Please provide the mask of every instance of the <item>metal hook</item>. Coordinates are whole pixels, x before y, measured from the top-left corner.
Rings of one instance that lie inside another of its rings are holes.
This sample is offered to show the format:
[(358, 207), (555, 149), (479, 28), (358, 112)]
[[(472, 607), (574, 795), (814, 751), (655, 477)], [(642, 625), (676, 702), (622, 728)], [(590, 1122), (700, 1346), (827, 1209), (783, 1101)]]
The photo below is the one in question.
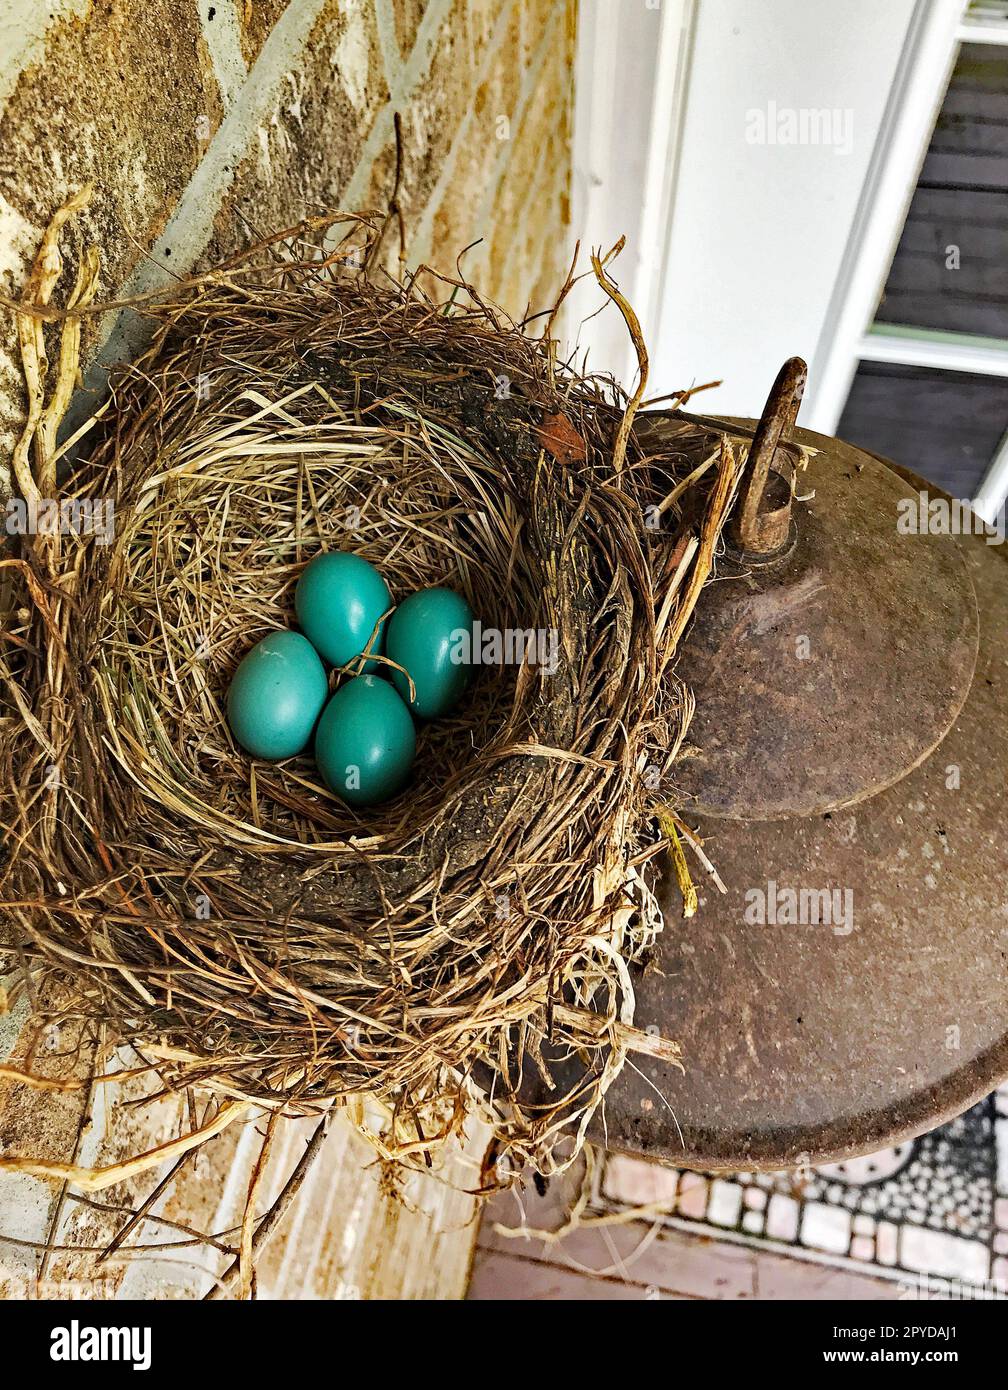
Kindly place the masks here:
[[(741, 496), (731, 527), (733, 541), (743, 553), (760, 556), (770, 555), (784, 548), (789, 539), (793, 494), (791, 485), (772, 465), (779, 444), (787, 442), (795, 422), (807, 379), (807, 364), (798, 356), (784, 362), (771, 389), (753, 437), (741, 486)], [(761, 510), (765, 501), (771, 503), (767, 509)]]

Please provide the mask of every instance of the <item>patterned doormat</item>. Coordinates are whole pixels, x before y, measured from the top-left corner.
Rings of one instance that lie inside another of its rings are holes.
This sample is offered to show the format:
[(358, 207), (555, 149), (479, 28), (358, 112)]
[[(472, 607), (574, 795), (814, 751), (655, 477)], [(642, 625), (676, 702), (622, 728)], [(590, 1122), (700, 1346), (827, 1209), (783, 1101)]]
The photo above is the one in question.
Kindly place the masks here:
[(669, 1209), (663, 1220), (674, 1227), (899, 1280), (925, 1296), (1008, 1297), (1008, 1084), (953, 1121), (921, 1137), (869, 1157), (797, 1172), (719, 1176), (671, 1169), (616, 1155), (606, 1155), (596, 1178), (594, 1204), (611, 1211), (658, 1203)]

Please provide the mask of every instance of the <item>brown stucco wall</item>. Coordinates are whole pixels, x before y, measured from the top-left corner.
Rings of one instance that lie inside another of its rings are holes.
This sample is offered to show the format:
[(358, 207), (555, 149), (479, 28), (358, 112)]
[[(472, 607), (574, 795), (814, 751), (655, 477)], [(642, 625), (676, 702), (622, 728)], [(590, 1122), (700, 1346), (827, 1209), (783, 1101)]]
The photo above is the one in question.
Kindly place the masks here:
[[(384, 206), (389, 196), (394, 165), (393, 112), (400, 111), (404, 130), (404, 180), (400, 199), (409, 232), (409, 260), (451, 269), (460, 248), (482, 237), (465, 266), (484, 291), (514, 313), (541, 302), (562, 279), (567, 243), (575, 0), (144, 0), (13, 0), (0, 26), (0, 291), (17, 296), (47, 219), (68, 194), (90, 179), (95, 196), (65, 237), (68, 283), (80, 248), (95, 242), (103, 257), (99, 299), (137, 292), (235, 250), (254, 229), (270, 230), (321, 209)], [(0, 319), (0, 486), (24, 405), (10, 315)], [(128, 356), (138, 345), (136, 316), (90, 322), (85, 337), (84, 362)]]

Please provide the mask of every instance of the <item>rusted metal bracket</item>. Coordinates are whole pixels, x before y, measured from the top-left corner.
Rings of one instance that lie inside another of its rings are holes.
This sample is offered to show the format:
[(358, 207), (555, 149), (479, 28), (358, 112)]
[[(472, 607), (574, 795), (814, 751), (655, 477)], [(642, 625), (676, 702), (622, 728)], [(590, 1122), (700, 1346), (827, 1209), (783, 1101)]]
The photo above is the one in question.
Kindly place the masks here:
[(740, 488), (740, 499), (729, 529), (734, 544), (743, 555), (764, 558), (771, 557), (787, 549), (790, 537), (793, 490), (791, 479), (772, 466), (779, 445), (789, 442), (807, 380), (807, 365), (800, 357), (792, 357), (783, 364), (772, 388), (754, 434)]

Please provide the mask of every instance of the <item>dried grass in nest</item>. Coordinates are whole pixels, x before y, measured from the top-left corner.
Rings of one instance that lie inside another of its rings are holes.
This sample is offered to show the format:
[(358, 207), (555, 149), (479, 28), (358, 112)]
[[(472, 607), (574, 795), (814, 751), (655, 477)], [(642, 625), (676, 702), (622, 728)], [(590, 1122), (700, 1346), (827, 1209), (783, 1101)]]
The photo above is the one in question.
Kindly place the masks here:
[[(648, 865), (676, 831), (657, 828), (645, 769), (667, 770), (685, 731), (691, 705), (669, 665), (711, 561), (738, 474), (729, 445), (705, 471), (682, 457), (644, 458), (629, 429), (647, 365), (632, 315), (596, 257), (595, 274), (626, 315), (641, 354), (641, 386), (634, 400), (559, 363), (549, 333), (533, 339), (459, 280), (420, 276), (403, 285), (346, 269), (351, 245), (374, 245), (375, 225), (355, 219), (326, 260), (297, 236), (272, 242), (144, 307), (158, 326), (149, 352), (117, 375), (96, 446), (63, 486), (63, 495), (114, 501), (115, 539), (36, 537), (6, 561), (22, 613), (0, 648), (5, 727), (0, 762), (0, 813), (9, 854), (0, 872), (0, 905), (16, 936), (23, 986), (59, 1016), (133, 1046), (167, 1088), (208, 1087), (220, 1100), (207, 1123), (215, 1131), (253, 1104), (296, 1115), (377, 1098), (388, 1121), (372, 1138), (385, 1158), (419, 1163), (475, 1109), (493, 1124), (499, 1149), (546, 1172), (576, 1153), (588, 1122), (631, 1047), (675, 1057), (675, 1043), (635, 1032), (629, 964), (661, 927)], [(237, 661), (261, 635), (293, 621), (292, 591), (302, 565), (319, 549), (353, 548), (379, 566), (397, 601), (419, 586), (444, 583), (465, 593), (486, 628), (557, 630), (560, 658), (554, 675), (529, 664), (482, 671), (455, 716), (421, 728), (412, 784), (387, 806), (356, 812), (325, 792), (310, 758), (254, 763), (233, 744), (222, 699)], [(543, 1053), (577, 1055), (584, 1076), (575, 1093), (537, 1101)], [(53, 440), (28, 424), (35, 474), (19, 471), (23, 489), (54, 478)], [(693, 470), (707, 490), (688, 525), (672, 490)], [(666, 524), (656, 541), (643, 518), (661, 477)], [(123, 1173), (59, 1175), (100, 1188)], [(36, 298), (21, 319), (40, 333), (44, 316)]]

